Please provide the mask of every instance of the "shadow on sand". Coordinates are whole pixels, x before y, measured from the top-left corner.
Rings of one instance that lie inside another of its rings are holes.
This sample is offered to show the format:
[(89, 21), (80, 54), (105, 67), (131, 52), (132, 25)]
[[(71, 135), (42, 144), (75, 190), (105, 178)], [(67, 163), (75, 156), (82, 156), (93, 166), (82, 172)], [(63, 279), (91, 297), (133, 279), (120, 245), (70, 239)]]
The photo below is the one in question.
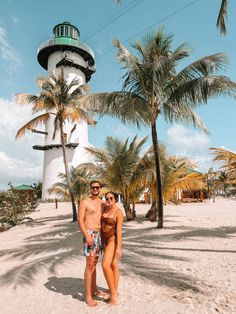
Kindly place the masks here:
[[(163, 260), (177, 260), (182, 261), (187, 259), (166, 253), (178, 250), (183, 251), (206, 251), (189, 248), (167, 247), (166, 242), (175, 243), (184, 238), (219, 237), (226, 238), (231, 236), (236, 233), (236, 227), (224, 227), (211, 229), (184, 227), (177, 227), (184, 231), (170, 233), (168, 228), (168, 233), (155, 229), (155, 223), (150, 227), (142, 227), (142, 219), (138, 223), (141, 228), (134, 229), (129, 222), (124, 222), (123, 233), (123, 246), (122, 269), (121, 274), (126, 275), (133, 274), (149, 280), (156, 285), (161, 285), (182, 290), (192, 290), (196, 292), (201, 292), (197, 286), (195, 278), (169, 268), (164, 268), (161, 262)], [(0, 276), (0, 286), (16, 286), (32, 285), (34, 281), (35, 276), (45, 269), (55, 276), (57, 266), (72, 260), (78, 261), (82, 254), (82, 236), (76, 223), (72, 224), (69, 220), (71, 216), (62, 215), (57, 217), (47, 217), (36, 220), (28, 225), (31, 227), (39, 227), (43, 224), (50, 224), (51, 231), (44, 232), (24, 239), (25, 245), (15, 249), (4, 250), (0, 251), (0, 257), (14, 261), (18, 266), (9, 270), (4, 274)], [(60, 278), (54, 277), (49, 277), (45, 287), (58, 293), (73, 295), (71, 296), (80, 300), (84, 300), (83, 293), (83, 280), (69, 277)], [(217, 253), (236, 253), (235, 251), (219, 250), (211, 250)]]

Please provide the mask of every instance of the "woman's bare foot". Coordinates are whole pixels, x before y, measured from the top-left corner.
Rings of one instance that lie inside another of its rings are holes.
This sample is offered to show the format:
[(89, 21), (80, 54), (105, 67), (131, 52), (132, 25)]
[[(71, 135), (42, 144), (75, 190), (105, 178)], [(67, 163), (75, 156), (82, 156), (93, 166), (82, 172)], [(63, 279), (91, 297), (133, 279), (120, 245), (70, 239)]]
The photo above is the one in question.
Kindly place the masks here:
[(117, 295), (116, 294), (112, 295), (114, 294), (111, 294), (109, 300), (109, 304), (117, 304)]
[(88, 300), (86, 300), (86, 304), (89, 306), (93, 307), (97, 306), (97, 301), (96, 301), (92, 299)]

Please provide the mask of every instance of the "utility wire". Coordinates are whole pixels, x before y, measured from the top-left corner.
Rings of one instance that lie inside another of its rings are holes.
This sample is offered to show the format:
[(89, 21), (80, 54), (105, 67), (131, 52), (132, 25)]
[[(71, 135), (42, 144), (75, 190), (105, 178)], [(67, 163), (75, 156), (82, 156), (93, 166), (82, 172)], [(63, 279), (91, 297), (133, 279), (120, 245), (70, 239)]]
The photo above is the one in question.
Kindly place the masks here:
[(101, 31), (108, 26), (114, 22), (126, 13), (130, 11), (132, 9), (138, 5), (145, 0), (135, 0), (133, 1), (124, 7), (116, 13), (113, 15), (108, 19), (101, 25), (96, 28), (91, 32), (87, 35), (88, 36), (82, 39), (85, 41), (87, 41), (93, 37), (99, 32)]
[[(139, 35), (145, 32), (149, 29), (156, 25), (161, 23), (176, 15), (189, 7), (193, 5), (197, 2), (202, 1), (200, 0), (194, 0), (189, 3), (174, 11), (163, 18), (154, 23), (149, 26), (145, 28), (141, 31), (132, 36), (122, 42), (125, 43), (126, 43)], [(102, 54), (95, 59), (98, 59), (102, 57), (103, 57), (115, 49), (114, 47), (106, 51)]]

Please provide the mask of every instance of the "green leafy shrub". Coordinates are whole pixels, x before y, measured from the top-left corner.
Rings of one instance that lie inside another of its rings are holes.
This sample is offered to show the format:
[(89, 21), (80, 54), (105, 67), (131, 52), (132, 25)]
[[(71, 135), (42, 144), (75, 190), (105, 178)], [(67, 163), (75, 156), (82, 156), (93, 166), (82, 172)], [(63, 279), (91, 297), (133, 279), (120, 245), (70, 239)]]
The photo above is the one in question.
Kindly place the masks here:
[(28, 213), (32, 211), (32, 202), (30, 202), (24, 194), (17, 190), (10, 184), (9, 183), (10, 188), (6, 191), (0, 191), (0, 231), (3, 231), (20, 223), (25, 217), (26, 213)]

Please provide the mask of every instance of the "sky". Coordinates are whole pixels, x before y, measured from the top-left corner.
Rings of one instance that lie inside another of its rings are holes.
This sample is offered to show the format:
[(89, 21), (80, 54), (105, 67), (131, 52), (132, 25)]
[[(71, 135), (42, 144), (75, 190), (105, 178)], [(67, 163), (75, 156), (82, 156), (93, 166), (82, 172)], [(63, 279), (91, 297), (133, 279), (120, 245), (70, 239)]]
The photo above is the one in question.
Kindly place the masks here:
[[(121, 67), (116, 60), (116, 50), (112, 45), (112, 38), (119, 39), (126, 47), (132, 49), (130, 45), (151, 32), (156, 32), (160, 27), (164, 27), (166, 34), (174, 33), (174, 48), (187, 41), (193, 49), (193, 53), (184, 63), (180, 64), (180, 69), (201, 57), (219, 52), (225, 52), (229, 59), (228, 67), (220, 73), (236, 82), (236, 21), (234, 17), (236, 10), (236, 1), (229, 1), (227, 25), (228, 31), (227, 36), (220, 35), (219, 31), (216, 27), (216, 22), (221, 0), (123, 0), (121, 4), (117, 4), (112, 0), (50, 0), (42, 0), (38, 1), (28, 0), (2, 0), (0, 16), (0, 189), (5, 189), (9, 181), (14, 185), (29, 184), (42, 180), (43, 153), (32, 149), (33, 145), (42, 143), (42, 135), (30, 133), (20, 140), (15, 140), (16, 131), (26, 122), (30, 120), (31, 114), (30, 108), (15, 106), (15, 94), (24, 92), (35, 94), (39, 92), (35, 79), (40, 76), (46, 76), (47, 72), (37, 63), (37, 50), (40, 44), (53, 37), (52, 29), (56, 24), (67, 21), (76, 26), (80, 31), (80, 40), (88, 45), (94, 51), (96, 62), (96, 71), (89, 83), (91, 92), (107, 92), (120, 90), (122, 86), (122, 72)], [(200, 107), (197, 111), (206, 124), (210, 132), (208, 136), (190, 126), (179, 124), (167, 124), (161, 117), (156, 125), (160, 141), (167, 145), (169, 153), (188, 157), (197, 164), (197, 169), (204, 172), (211, 166), (217, 169), (218, 165), (212, 163), (212, 157), (208, 147), (222, 147), (236, 152), (236, 142), (235, 138), (236, 130), (236, 100), (229, 97), (221, 97), (210, 101), (205, 105)], [(144, 129), (138, 130), (132, 126), (122, 125), (118, 120), (105, 117), (98, 121), (96, 128), (89, 128), (89, 142), (96, 147), (102, 147), (107, 136), (132, 139), (136, 134), (140, 137), (149, 135), (147, 146), (151, 144), (150, 129)]]

